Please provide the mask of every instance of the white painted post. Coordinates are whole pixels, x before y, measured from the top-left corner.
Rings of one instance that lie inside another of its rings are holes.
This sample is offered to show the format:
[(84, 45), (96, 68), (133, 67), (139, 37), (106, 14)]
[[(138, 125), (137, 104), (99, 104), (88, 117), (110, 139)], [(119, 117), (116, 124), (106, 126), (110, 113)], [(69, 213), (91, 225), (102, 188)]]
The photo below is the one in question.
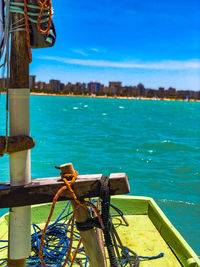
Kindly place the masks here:
[[(10, 68), (10, 87), (9, 91), (10, 125), (10, 136), (17, 135), (30, 135), (29, 108), (29, 97), (30, 93), (29, 86), (29, 58), (26, 31), (12, 31), (11, 36), (11, 45)], [(7, 264), (8, 267), (26, 267), (26, 258), (30, 255), (31, 247), (31, 224), (30, 226), (31, 218), (31, 207), (27, 206), (26, 207), (14, 208), (10, 208), (9, 217), (8, 257)], [(10, 176), (11, 186), (16, 186), (25, 185), (31, 182), (30, 167), (30, 151), (26, 150), (24, 151), (10, 154)], [(21, 21), (24, 21), (24, 14), (15, 12), (11, 14), (11, 25), (15, 24), (15, 27), (21, 27)], [(13, 0), (13, 2), (20, 4), (24, 5), (24, 0)]]
[[(31, 249), (31, 209), (30, 205), (25, 207), (11, 208), (9, 215), (9, 241), (8, 262), (8, 266), (16, 266), (20, 267), (25, 266), (26, 262), (26, 258), (30, 255)], [(28, 135), (28, 137), (30, 133), (29, 116), (29, 101), (30, 89), (16, 89), (9, 89), (10, 125), (10, 136), (23, 135)], [(10, 176), (11, 186), (19, 186), (27, 184), (31, 182), (30, 167), (30, 151), (26, 150), (21, 152), (11, 153), (10, 156)]]
[[(30, 136), (29, 109), (29, 101), (30, 89), (9, 89), (9, 102), (10, 124), (10, 136), (25, 135)], [(30, 150), (25, 150), (25, 151), (13, 153), (10, 154), (10, 172), (11, 186), (19, 186), (27, 184), (31, 182), (30, 173)]]

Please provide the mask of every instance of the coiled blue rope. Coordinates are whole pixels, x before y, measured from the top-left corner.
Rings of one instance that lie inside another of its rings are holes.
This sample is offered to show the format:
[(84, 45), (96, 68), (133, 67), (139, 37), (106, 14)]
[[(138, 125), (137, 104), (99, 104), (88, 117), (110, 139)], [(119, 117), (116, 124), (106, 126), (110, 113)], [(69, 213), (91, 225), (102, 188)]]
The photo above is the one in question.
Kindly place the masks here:
[[(43, 256), (46, 266), (54, 266), (58, 267), (62, 265), (66, 258), (67, 252), (69, 247), (70, 237), (70, 228), (68, 223), (69, 216), (71, 216), (73, 212), (69, 212), (69, 211), (65, 214), (69, 206), (70, 202), (69, 201), (63, 210), (56, 220), (52, 224), (48, 226), (45, 237), (43, 249)], [(32, 257), (31, 255), (27, 261), (28, 265), (31, 265), (37, 267), (41, 266), (39, 258), (39, 252), (40, 244), (42, 233), (42, 229), (35, 224), (32, 224), (34, 232), (31, 236)], [(77, 261), (78, 261), (84, 264), (86, 258), (84, 250), (80, 247), (78, 254), (82, 257), (77, 257)], [(80, 235), (74, 231), (74, 240), (78, 241), (80, 239)], [(76, 247), (72, 247), (72, 251), (76, 251)]]

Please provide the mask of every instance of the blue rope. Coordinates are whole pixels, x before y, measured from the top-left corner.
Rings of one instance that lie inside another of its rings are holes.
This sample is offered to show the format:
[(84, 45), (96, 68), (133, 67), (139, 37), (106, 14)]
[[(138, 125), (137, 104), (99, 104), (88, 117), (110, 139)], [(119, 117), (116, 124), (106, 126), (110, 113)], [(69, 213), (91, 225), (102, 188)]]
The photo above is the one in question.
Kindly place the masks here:
[[(163, 257), (164, 257), (164, 253), (161, 253), (155, 256), (141, 256), (135, 255), (137, 254), (130, 249), (126, 247), (124, 247), (125, 251), (126, 251), (127, 255), (130, 259), (132, 257), (136, 257), (140, 260), (138, 261), (145, 261), (157, 259)], [(126, 257), (123, 261), (123, 265), (126, 265), (128, 263)], [(122, 252), (122, 257), (124, 256)]]
[(147, 257), (149, 256), (138, 256), (140, 260), (151, 260), (160, 258), (164, 256), (164, 253), (161, 253), (155, 256)]
[[(6, 249), (8, 246), (7, 244), (6, 246), (0, 247), (0, 250)], [(4, 243), (8, 243), (8, 240), (0, 240), (0, 244), (1, 242)]]
[[(4, 259), (0, 259), (0, 261), (1, 263), (0, 263), (0, 266), (1, 266), (6, 263), (7, 259), (5, 258)], [(2, 261), (2, 262), (1, 261)]]
[[(67, 202), (66, 206), (56, 220), (52, 224), (48, 226), (45, 237), (43, 251), (43, 257), (46, 265), (60, 267), (65, 260), (68, 251), (70, 239), (70, 229), (68, 229), (69, 225), (65, 222), (69, 219), (67, 218), (74, 213), (69, 211), (69, 206), (70, 202)], [(34, 233), (31, 236), (31, 241), (32, 251), (34, 251), (35, 255), (30, 256), (27, 262), (30, 265), (34, 265), (34, 267), (38, 267), (41, 266), (39, 258), (39, 250), (41, 239), (42, 234), (42, 230), (38, 225), (33, 224)], [(85, 253), (84, 249), (79, 248), (77, 260), (81, 261), (83, 265), (86, 260)], [(74, 240), (80, 240), (80, 235), (76, 232), (74, 232)], [(72, 247), (73, 251), (77, 247)], [(83, 254), (83, 258), (78, 256)], [(67, 214), (65, 214), (66, 212), (67, 210)]]
[[(7, 261), (7, 259), (6, 258), (2, 258), (1, 260), (0, 258), (0, 266), (3, 266)], [(1, 251), (8, 248), (8, 245), (0, 247), (0, 251)], [(8, 243), (8, 240), (0, 240), (0, 244), (1, 242), (4, 243)]]

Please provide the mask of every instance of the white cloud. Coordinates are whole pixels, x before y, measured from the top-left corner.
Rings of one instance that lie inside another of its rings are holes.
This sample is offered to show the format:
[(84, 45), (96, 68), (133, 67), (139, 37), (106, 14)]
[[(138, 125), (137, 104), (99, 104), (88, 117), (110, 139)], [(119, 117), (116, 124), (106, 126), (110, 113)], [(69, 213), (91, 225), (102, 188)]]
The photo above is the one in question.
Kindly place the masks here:
[(194, 59), (195, 60), (178, 61), (170, 60), (166, 61), (148, 62), (125, 62), (107, 61), (103, 60), (77, 59), (67, 58), (48, 56), (43, 56), (38, 58), (43, 59), (55, 61), (67, 64), (78, 65), (86, 66), (101, 67), (119, 68), (138, 69), (142, 69), (163, 70), (174, 70), (193, 69), (200, 69), (200, 60)]
[(88, 56), (88, 54), (83, 51), (78, 49), (74, 49), (73, 52), (77, 54), (83, 55), (84, 56)]
[(90, 48), (91, 51), (95, 52), (99, 52), (99, 49), (95, 48)]

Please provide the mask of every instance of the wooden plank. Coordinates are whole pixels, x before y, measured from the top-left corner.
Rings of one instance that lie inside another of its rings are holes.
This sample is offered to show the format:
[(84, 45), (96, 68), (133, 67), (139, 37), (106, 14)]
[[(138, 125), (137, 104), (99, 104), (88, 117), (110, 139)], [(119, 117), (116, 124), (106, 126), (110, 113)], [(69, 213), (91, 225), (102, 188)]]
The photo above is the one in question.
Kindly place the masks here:
[[(54, 196), (60, 187), (64, 185), (64, 183), (60, 177), (52, 177), (48, 178), (42, 178), (32, 179), (32, 183), (24, 186), (16, 187), (11, 187), (9, 182), (0, 183), (0, 208), (16, 207), (44, 203), (52, 202)], [(100, 195), (100, 181), (102, 177), (102, 174), (94, 174), (90, 175), (79, 175), (76, 181), (73, 186), (73, 188), (76, 193), (78, 198), (96, 197)], [(111, 195), (117, 195), (129, 193), (130, 189), (127, 177), (125, 173), (119, 173), (115, 174), (110, 174), (110, 191)], [(73, 199), (72, 198), (70, 193), (67, 189), (60, 197), (58, 201), (69, 200)]]

